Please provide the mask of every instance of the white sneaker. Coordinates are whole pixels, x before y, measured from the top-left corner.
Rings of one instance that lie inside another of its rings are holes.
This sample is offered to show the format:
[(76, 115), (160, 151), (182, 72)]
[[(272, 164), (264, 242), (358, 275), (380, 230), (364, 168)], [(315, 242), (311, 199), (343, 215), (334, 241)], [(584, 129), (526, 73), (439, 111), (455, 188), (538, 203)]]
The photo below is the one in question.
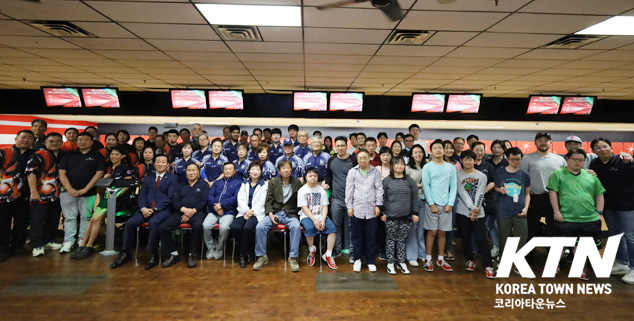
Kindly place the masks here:
[(71, 250), (74, 244), (74, 242), (66, 241), (63, 244), (63, 245), (59, 251), (60, 254), (67, 253), (69, 253)]
[(46, 244), (42, 247), (46, 250), (59, 250), (62, 246), (62, 244), (60, 243), (50, 242)]
[(213, 258), (217, 260), (221, 259), (223, 256), (223, 251), (221, 248), (220, 250), (216, 250), (213, 254)]
[(357, 272), (357, 273), (361, 271), (361, 268), (362, 264), (361, 260), (356, 260), (355, 262), (354, 260), (353, 271), (356, 272)]
[(352, 254), (350, 254), (349, 257), (349, 262), (350, 264), (354, 264), (355, 262), (354, 258)]
[(377, 270), (376, 265), (372, 264), (369, 264), (367, 265), (370, 272), (376, 272)]
[(211, 259), (213, 256), (215, 249), (213, 248), (209, 248), (206, 252), (205, 258), (206, 257), (207, 259)]
[(396, 273), (395, 269), (394, 268), (394, 264), (392, 263), (388, 263), (387, 266), (387, 270), (388, 274), (395, 275)]
[(43, 247), (36, 247), (38, 248), (33, 248), (32, 252), (32, 256), (34, 257), (43, 256), (45, 251)]
[(495, 245), (494, 244), (491, 250), (491, 257), (497, 257), (499, 254), (499, 247)]
[(611, 275), (619, 276), (623, 276), (627, 274), (630, 270), (628, 265), (621, 264), (616, 262), (611, 270)]
[(397, 266), (402, 273), (408, 275), (406, 274), (410, 274), (410, 271), (408, 269), (406, 264), (404, 263), (399, 263)]
[(418, 261), (416, 260), (412, 260), (408, 261), (409, 265), (414, 267), (418, 267), (419, 265)]
[(634, 270), (630, 270), (622, 279), (622, 281), (628, 284), (634, 284)]

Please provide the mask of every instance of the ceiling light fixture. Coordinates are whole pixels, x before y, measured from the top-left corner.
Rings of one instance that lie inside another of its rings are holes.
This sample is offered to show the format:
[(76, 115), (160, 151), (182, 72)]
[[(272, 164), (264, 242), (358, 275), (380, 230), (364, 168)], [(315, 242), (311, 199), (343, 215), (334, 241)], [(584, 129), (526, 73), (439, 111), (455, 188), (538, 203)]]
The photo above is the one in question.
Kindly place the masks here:
[(292, 27), (297, 26), (301, 26), (301, 8), (297, 6), (283, 6), (261, 5), (238, 5), (216, 4), (196, 4), (196, 6), (211, 25), (238, 25), (261, 26), (287, 26)]
[(615, 16), (604, 21), (596, 24), (580, 31), (575, 34), (605, 35), (634, 35), (634, 16)]

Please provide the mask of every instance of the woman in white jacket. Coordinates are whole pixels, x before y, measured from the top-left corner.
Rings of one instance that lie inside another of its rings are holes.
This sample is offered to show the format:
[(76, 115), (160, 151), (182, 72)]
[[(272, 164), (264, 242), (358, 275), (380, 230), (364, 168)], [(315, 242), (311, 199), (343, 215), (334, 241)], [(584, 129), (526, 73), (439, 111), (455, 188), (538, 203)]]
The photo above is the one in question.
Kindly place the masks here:
[(235, 238), (237, 248), (240, 252), (240, 267), (244, 268), (252, 261), (254, 248), (254, 240), (256, 227), (259, 221), (265, 217), (265, 201), (267, 193), (268, 185), (262, 177), (262, 165), (260, 161), (255, 161), (250, 163), (248, 170), (249, 176), (249, 180), (242, 184), (238, 193), (237, 200), (238, 204), (237, 209), (238, 213), (230, 228), (231, 235)]

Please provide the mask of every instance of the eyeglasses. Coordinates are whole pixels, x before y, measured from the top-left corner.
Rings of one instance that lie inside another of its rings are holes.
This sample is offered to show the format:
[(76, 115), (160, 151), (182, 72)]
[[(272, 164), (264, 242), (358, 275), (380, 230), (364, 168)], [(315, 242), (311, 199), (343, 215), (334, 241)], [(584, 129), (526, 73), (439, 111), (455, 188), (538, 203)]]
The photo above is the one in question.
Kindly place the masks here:
[(604, 146), (595, 146), (594, 149), (599, 150), (607, 150), (612, 147), (606, 145)]
[(569, 158), (569, 160), (577, 162), (585, 162), (585, 159), (575, 158)]

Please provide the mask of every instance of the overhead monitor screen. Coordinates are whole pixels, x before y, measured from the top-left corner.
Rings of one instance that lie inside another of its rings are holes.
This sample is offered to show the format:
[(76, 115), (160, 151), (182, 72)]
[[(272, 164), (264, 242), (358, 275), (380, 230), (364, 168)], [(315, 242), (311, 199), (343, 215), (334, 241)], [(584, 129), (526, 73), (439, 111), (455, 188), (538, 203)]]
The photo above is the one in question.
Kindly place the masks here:
[(444, 94), (413, 94), (412, 101), (411, 111), (414, 112), (443, 113), (446, 99), (446, 97)]
[(48, 107), (82, 107), (82, 105), (79, 92), (77, 88), (48, 88), (44, 87), (46, 88), (42, 88), (46, 102)]
[(557, 114), (559, 110), (561, 103), (561, 96), (531, 96), (527, 112), (527, 114)]
[(363, 106), (363, 93), (330, 93), (329, 110), (332, 111), (362, 112)]
[(171, 90), (171, 96), (173, 109), (174, 108), (199, 109), (206, 109), (207, 107), (205, 94), (205, 90)]
[(327, 92), (294, 92), (294, 100), (293, 105), (295, 111), (303, 110), (314, 111), (327, 111)]
[(446, 112), (474, 113), (478, 113), (481, 99), (481, 95), (477, 94), (465, 94), (461, 95), (449, 95)]
[(118, 96), (117, 89), (113, 88), (81, 88), (82, 96), (86, 107), (116, 108), (120, 108), (119, 98)]
[(244, 109), (243, 96), (242, 91), (238, 90), (209, 90), (209, 109), (223, 109), (240, 110)]
[(560, 114), (588, 115), (591, 113), (592, 109), (595, 99), (595, 97), (582, 96), (580, 97), (565, 97), (561, 109)]

